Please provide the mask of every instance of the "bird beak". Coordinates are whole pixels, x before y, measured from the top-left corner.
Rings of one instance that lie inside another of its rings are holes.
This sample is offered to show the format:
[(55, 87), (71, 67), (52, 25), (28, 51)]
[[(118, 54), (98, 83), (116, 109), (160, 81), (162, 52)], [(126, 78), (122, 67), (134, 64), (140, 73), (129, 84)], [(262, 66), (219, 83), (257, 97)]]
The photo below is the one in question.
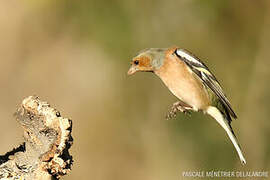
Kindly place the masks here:
[(129, 75), (131, 75), (137, 72), (137, 68), (133, 66), (131, 66), (127, 73)]

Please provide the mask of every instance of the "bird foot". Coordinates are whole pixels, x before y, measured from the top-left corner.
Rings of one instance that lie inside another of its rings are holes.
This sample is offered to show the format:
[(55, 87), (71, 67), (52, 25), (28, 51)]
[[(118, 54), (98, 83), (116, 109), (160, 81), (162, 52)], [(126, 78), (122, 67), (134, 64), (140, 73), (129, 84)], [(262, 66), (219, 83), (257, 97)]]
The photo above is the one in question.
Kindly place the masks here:
[(179, 102), (174, 103), (168, 112), (166, 116), (167, 121), (168, 120), (174, 118), (176, 118), (176, 116), (179, 111), (185, 114), (186, 114), (190, 115), (191, 113), (192, 107), (187, 105), (182, 102), (178, 101)]

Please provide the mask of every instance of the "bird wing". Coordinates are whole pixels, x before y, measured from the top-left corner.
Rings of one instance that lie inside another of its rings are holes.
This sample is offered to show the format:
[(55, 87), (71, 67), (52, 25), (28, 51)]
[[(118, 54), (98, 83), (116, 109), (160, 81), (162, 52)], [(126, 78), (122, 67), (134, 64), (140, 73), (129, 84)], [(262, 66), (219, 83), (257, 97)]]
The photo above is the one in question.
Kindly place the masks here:
[(214, 94), (218, 97), (225, 108), (225, 111), (229, 113), (232, 117), (236, 119), (237, 117), (230, 104), (230, 103), (222, 89), (221, 85), (220, 84), (216, 78), (211, 72), (207, 66), (198, 58), (186, 50), (182, 49), (176, 49), (175, 52), (176, 56), (186, 64), (199, 78), (205, 86), (211, 89)]

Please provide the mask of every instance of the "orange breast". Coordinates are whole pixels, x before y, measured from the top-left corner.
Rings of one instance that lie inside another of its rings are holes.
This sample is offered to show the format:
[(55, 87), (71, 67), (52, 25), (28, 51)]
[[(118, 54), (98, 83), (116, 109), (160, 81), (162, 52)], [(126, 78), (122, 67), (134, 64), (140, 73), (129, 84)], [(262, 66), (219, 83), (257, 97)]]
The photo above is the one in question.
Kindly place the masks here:
[(178, 98), (182, 101), (190, 105), (195, 109), (193, 110), (202, 110), (206, 108), (210, 104), (210, 100), (207, 92), (199, 78), (194, 74), (192, 72), (184, 62), (180, 60), (174, 55), (170, 53), (166, 57), (164, 61), (164, 63), (160, 69), (156, 71), (156, 73), (162, 80), (172, 93)]

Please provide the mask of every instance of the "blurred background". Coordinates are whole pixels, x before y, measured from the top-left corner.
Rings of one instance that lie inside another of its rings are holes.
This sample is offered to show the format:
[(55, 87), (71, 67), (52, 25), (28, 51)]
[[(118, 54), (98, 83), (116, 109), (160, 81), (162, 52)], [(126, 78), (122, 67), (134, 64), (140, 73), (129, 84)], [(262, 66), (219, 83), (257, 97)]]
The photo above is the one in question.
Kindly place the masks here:
[[(222, 0), (218, 1), (212, 0), (203, 1), (195, 0), (148, 0), (128, 0), (100, 1), (42, 0), (38, 1), (30, 0), (21, 1), (19, 0), (0, 1), (0, 81), (1, 85), (0, 104), (1, 129), (0, 134), (0, 154), (3, 154), (22, 142), (22, 130), (15, 120), (13, 114), (24, 98), (30, 95), (37, 95), (59, 110), (63, 116), (73, 120), (73, 131), (74, 143), (70, 153), (75, 157), (72, 172), (63, 178), (67, 180), (75, 179), (116, 180), (174, 180), (185, 179), (182, 175), (182, 171), (209, 171), (213, 170), (236, 171), (270, 171), (270, 146), (269, 142), (270, 130), (270, 83), (270, 59), (269, 47), (270, 35), (270, 3), (266, 0)], [(232, 123), (247, 160), (247, 166), (241, 166), (238, 156), (224, 130), (211, 118), (201, 113), (193, 113), (191, 117), (179, 113), (176, 119), (166, 121), (165, 116), (171, 105), (178, 100), (167, 89), (159, 79), (150, 73), (139, 73), (128, 78), (126, 74), (132, 57), (140, 50), (151, 47), (170, 47), (175, 45), (190, 50), (204, 61), (219, 79), (239, 118)]]

